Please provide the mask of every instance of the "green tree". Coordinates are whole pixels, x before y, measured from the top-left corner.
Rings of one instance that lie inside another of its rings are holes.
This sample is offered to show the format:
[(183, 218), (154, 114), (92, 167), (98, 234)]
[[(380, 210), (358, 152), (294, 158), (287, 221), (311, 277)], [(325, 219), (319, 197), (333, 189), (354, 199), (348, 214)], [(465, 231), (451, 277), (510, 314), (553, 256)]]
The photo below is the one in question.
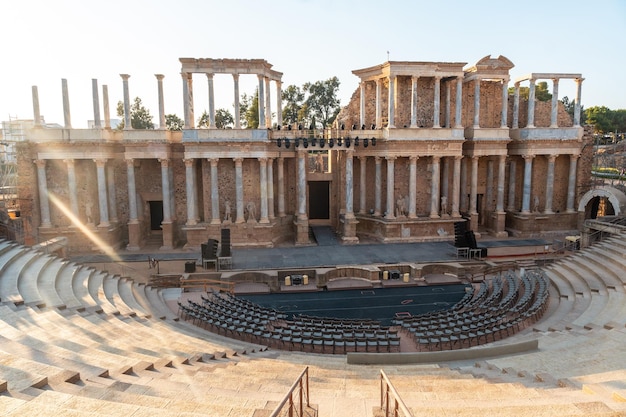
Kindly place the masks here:
[(586, 118), (587, 122), (594, 126), (595, 133), (606, 133), (614, 131), (613, 128), (613, 118), (612, 111), (608, 108), (604, 106), (595, 106), (589, 108), (585, 110)]
[[(571, 100), (567, 97), (569, 96), (565, 96), (560, 100), (563, 105), (565, 109), (572, 119), (572, 121), (574, 117), (575, 105), (576, 104), (574, 100), (570, 101)], [(584, 125), (586, 120), (586, 116), (584, 108), (584, 106), (581, 106), (580, 111), (580, 121), (581, 125)]]
[[(548, 101), (552, 99), (552, 95), (549, 91), (547, 82), (543, 81), (536, 84), (535, 89), (535, 99), (538, 101)], [(522, 85), (519, 89), (519, 96), (521, 100), (528, 101), (530, 88)], [(514, 95), (515, 91), (515, 87), (509, 87), (508, 90), (509, 95)]]
[(234, 126), (234, 118), (232, 114), (228, 110), (223, 108), (216, 109), (215, 120), (216, 127), (220, 129), (231, 128)]
[(318, 81), (314, 83), (304, 83), (303, 89), (308, 95), (305, 104), (309, 110), (308, 116), (313, 117), (322, 124), (322, 127), (325, 128), (333, 122), (340, 110), (340, 101), (337, 97), (338, 88), (340, 83), (336, 76), (324, 81)]
[(306, 112), (302, 110), (307, 108), (304, 105), (305, 94), (300, 88), (294, 85), (289, 85), (286, 89), (282, 91), (281, 97), (284, 104), (282, 113), (284, 123), (289, 124), (300, 123), (304, 121), (302, 117), (306, 117)]
[(183, 129), (184, 125), (184, 121), (181, 119), (175, 114), (166, 114), (165, 117), (167, 130), (174, 131), (180, 131)]
[(208, 128), (209, 126), (209, 115), (205, 109), (200, 117), (197, 122), (197, 128)]
[[(140, 98), (136, 97), (130, 107), (131, 125), (133, 129), (154, 129), (154, 124), (152, 121), (153, 118), (150, 114), (149, 110), (144, 107)], [(124, 117), (124, 106), (122, 101), (118, 101), (117, 108), (117, 116)], [(125, 127), (125, 121), (122, 120), (117, 128), (121, 130)]]
[(250, 96), (244, 93), (241, 98), (240, 109), (240, 114), (242, 126), (249, 129), (257, 129), (259, 125), (259, 106), (258, 88), (255, 92), (254, 96)]

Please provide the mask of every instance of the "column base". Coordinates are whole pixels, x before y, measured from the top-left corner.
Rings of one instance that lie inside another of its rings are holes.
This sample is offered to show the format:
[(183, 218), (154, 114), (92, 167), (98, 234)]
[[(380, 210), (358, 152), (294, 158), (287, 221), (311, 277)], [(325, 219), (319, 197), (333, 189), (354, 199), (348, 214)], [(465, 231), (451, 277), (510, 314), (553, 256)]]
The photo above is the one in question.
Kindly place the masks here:
[(159, 250), (172, 250), (174, 246), (173, 235), (173, 222), (164, 222), (161, 224), (163, 243)]
[(307, 216), (302, 216), (302, 218), (296, 220), (294, 223), (296, 229), (295, 238), (295, 245), (308, 245), (311, 243), (309, 239), (309, 222)]
[(469, 225), (469, 230), (471, 230), (475, 232), (475, 234), (478, 229), (478, 220), (479, 216), (478, 213), (472, 213), (470, 214)]
[(497, 212), (493, 214), (494, 221), (494, 236), (499, 238), (503, 238), (508, 237), (508, 233), (505, 229), (506, 225), (506, 212)]
[(356, 227), (359, 222), (354, 216), (355, 215), (351, 214), (344, 217), (340, 220), (342, 224), (342, 235), (341, 239), (343, 243), (348, 244), (358, 244), (359, 240), (356, 234)]

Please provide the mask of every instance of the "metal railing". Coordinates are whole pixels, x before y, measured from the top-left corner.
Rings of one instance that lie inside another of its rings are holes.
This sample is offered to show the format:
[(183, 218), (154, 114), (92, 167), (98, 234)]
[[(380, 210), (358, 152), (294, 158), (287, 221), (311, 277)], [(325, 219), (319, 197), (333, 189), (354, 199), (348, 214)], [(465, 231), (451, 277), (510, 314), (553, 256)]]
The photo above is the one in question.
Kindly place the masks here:
[(381, 368), (380, 373), (380, 383), (381, 387), (380, 400), (380, 407), (383, 412), (385, 417), (393, 416), (394, 417), (413, 417), (413, 415), (400, 397), (398, 393), (393, 386), (384, 371)]
[(209, 290), (219, 292), (227, 292), (234, 295), (235, 282), (225, 281), (207, 278), (188, 278), (180, 277), (180, 288), (184, 291), (190, 289), (201, 289), (205, 292), (208, 292)]
[(297, 416), (301, 417), (305, 416), (305, 412), (310, 407), (309, 398), (309, 369), (308, 365), (302, 372), (289, 390), (284, 398), (269, 416), (272, 417), (286, 416), (291, 417)]

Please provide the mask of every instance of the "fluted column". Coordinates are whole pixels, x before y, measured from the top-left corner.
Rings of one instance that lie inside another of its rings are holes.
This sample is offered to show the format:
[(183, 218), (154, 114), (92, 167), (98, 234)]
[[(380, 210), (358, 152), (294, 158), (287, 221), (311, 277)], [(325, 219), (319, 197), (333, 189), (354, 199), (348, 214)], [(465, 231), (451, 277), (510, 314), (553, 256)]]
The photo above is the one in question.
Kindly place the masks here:
[(71, 123), (71, 119), (70, 104), (69, 99), (68, 84), (66, 79), (62, 79), (62, 97), (63, 103), (64, 121), (64, 125), (65, 129), (72, 129)]
[(117, 209), (116, 193), (115, 178), (115, 170), (113, 164), (109, 163), (106, 168), (106, 176), (108, 196), (108, 200), (110, 219), (111, 222), (116, 223), (118, 222)]
[(234, 94), (234, 117), (235, 129), (241, 129), (240, 112), (240, 104), (239, 81), (239, 74), (232, 74), (233, 78)]
[(305, 221), (308, 219), (306, 209), (306, 162), (307, 152), (304, 150), (297, 150), (298, 165), (297, 170), (298, 192), (298, 221)]
[(470, 190), (470, 206), (469, 210), (471, 215), (478, 215), (477, 208), (477, 195), (478, 173), (478, 168), (479, 156), (471, 156), (471, 167)]
[(519, 104), (520, 88), (520, 84), (521, 83), (518, 82), (514, 83), (514, 96), (513, 113), (512, 128), (515, 129), (519, 128)]
[(460, 192), (461, 170), (461, 160), (464, 158), (461, 156), (454, 156), (453, 173), (452, 193), (451, 212), (451, 216), (455, 218), (461, 217), (460, 210)]
[(126, 159), (127, 171), (127, 186), (128, 190), (129, 212), (129, 224), (133, 224), (138, 223), (138, 214), (136, 194), (135, 172), (134, 161), (133, 159)]
[(461, 115), (462, 113), (462, 93), (463, 77), (459, 76), (461, 77), (457, 77), (456, 95), (455, 104), (455, 128), (463, 128)]
[(108, 90), (108, 86), (103, 84), (102, 88), (103, 102), (104, 124), (104, 128), (106, 129), (110, 129), (111, 127), (110, 110), (109, 99)]
[(184, 159), (186, 180), (187, 213), (187, 221), (185, 225), (192, 226), (197, 224), (197, 215), (196, 213), (197, 209), (196, 188), (194, 171), (195, 163), (195, 159), (191, 158), (192, 159)]
[(267, 189), (267, 158), (258, 158), (259, 163), (260, 197), (261, 204), (260, 211), (260, 219), (259, 223), (264, 224), (269, 223), (268, 212)]
[(394, 207), (395, 209), (394, 201), (395, 193), (394, 195), (395, 181), (395, 156), (388, 156), (385, 157), (387, 164), (387, 190), (386, 209), (386, 213), (385, 217), (388, 219), (395, 219)]
[(214, 89), (214, 74), (210, 73), (207, 73), (208, 93), (208, 101), (209, 129), (216, 129), (215, 120), (215, 112)]
[(166, 123), (165, 114), (164, 101), (163, 84), (164, 74), (155, 74), (157, 81), (158, 98), (159, 114), (159, 129), (166, 129)]
[(375, 162), (375, 211), (374, 215), (379, 217), (382, 213), (382, 168), (381, 166), (382, 162), (382, 158), (378, 156), (374, 156)]
[(360, 182), (360, 189), (359, 214), (366, 214), (366, 168), (367, 156), (359, 156)]
[(410, 128), (417, 128), (417, 110), (418, 96), (417, 85), (419, 77), (417, 76), (411, 76), (412, 83), (411, 96), (411, 121)]
[(267, 158), (267, 191), (268, 213), (268, 218), (271, 220), (275, 218), (274, 207), (274, 189), (273, 176), (274, 178), (273, 169), (273, 158)]
[(507, 128), (508, 106), (508, 79), (504, 78), (502, 81), (502, 97), (501, 120), (501, 128)]
[(101, 122), (100, 112), (99, 97), (99, 91), (97, 79), (92, 79), (92, 98), (93, 104), (94, 126), (95, 129), (102, 129)]
[(388, 77), (389, 81), (388, 92), (388, 128), (395, 128), (395, 109), (396, 105), (395, 94), (395, 83), (396, 77), (392, 75)]
[(242, 158), (234, 158), (235, 166), (235, 182), (236, 204), (236, 223), (245, 223), (244, 212), (244, 204), (243, 185)]
[(474, 106), (473, 127), (476, 128), (480, 128), (480, 89), (481, 79), (474, 79), (474, 86), (475, 90), (474, 95)]
[(130, 109), (130, 100), (129, 85), (128, 80), (131, 76), (128, 74), (119, 74), (123, 81), (123, 97), (124, 103), (123, 101), (124, 117), (124, 130), (129, 130), (133, 129), (131, 116)]
[(440, 85), (441, 77), (436, 76), (434, 80), (434, 97), (433, 124), (433, 128), (441, 128), (440, 119), (440, 89), (441, 91)]
[(170, 159), (158, 159), (161, 165), (162, 189), (163, 211), (163, 223), (170, 223), (172, 219), (172, 211), (170, 195), (170, 186), (169, 167)]
[(264, 103), (265, 91), (265, 78), (262, 74), (258, 74), (258, 102), (259, 120), (259, 124), (258, 129), (265, 129), (267, 125), (266, 124), (265, 107)]
[(37, 166), (37, 174), (39, 194), (39, 198), (41, 217), (41, 227), (52, 227), (51, 220), (49, 202), (47, 185), (46, 170), (46, 160), (39, 159), (34, 161)]
[(360, 90), (360, 96), (359, 117), (359, 122), (360, 126), (361, 126), (365, 124), (365, 81), (361, 81), (359, 86)]
[(79, 212), (77, 194), (76, 178), (75, 169), (75, 159), (66, 159), (63, 161), (67, 164), (68, 186), (68, 192), (70, 205), (70, 209), (73, 215), (77, 218), (79, 217)]
[(510, 162), (509, 171), (509, 185), (508, 194), (507, 211), (511, 212), (515, 211), (516, 184), (516, 164), (515, 159), (511, 158)]
[(408, 218), (417, 218), (416, 209), (416, 199), (417, 177), (417, 161), (419, 157), (415, 155), (411, 155), (409, 158), (409, 187)]
[(376, 116), (376, 120), (375, 122), (377, 127), (382, 128), (382, 105), (381, 101), (382, 97), (381, 98), (382, 82), (383, 82), (382, 78), (380, 78), (376, 80), (376, 106), (375, 110)]
[[(271, 120), (272, 116), (271, 113), (270, 80), (267, 76), (265, 79), (265, 116), (266, 120), (265, 124), (267, 128), (271, 128), (272, 125)], [(261, 100), (261, 97), (259, 97), (259, 100)]]
[(577, 162), (579, 155), (573, 153), (570, 157), (570, 162), (568, 184), (567, 201), (567, 205), (566, 212), (574, 212), (575, 210), (574, 204), (575, 204), (576, 177), (577, 169)]
[(546, 181), (546, 197), (544, 213), (548, 214), (553, 213), (552, 206), (554, 190), (555, 168), (555, 161), (558, 155), (548, 155), (548, 169)]
[(285, 196), (284, 173), (284, 157), (278, 157), (278, 163), (277, 167), (278, 171), (277, 173), (278, 189), (278, 217), (285, 217), (286, 213), (285, 212)]
[(467, 158), (461, 157), (460, 188), (460, 211), (465, 212), (469, 211), (468, 204), (467, 181)]
[[(219, 196), (218, 173), (218, 168), (219, 158), (209, 158), (208, 160), (210, 164), (210, 177), (211, 191), (210, 189), (211, 197), (211, 224), (221, 224), (220, 213), (220, 201)], [(233, 213), (225, 213), (225, 216), (229, 216)]]
[(504, 213), (504, 196), (505, 186), (506, 164), (506, 155), (499, 155), (498, 160), (498, 175), (497, 190), (496, 211), (499, 213)]
[(535, 127), (534, 124), (535, 102), (536, 79), (531, 79), (530, 82), (529, 89), (528, 112), (527, 120), (528, 118), (527, 128), (531, 128)]
[(347, 219), (354, 218), (353, 205), (353, 192), (354, 188), (353, 181), (353, 159), (354, 149), (347, 149), (345, 152), (346, 165), (345, 178), (345, 218)]
[(440, 196), (440, 156), (432, 156), (431, 174), (431, 191), (430, 214), (429, 218), (439, 218)]
[(581, 96), (582, 84), (584, 77), (575, 79), (576, 86), (576, 90), (575, 101), (573, 123), (574, 127), (580, 127), (581, 101)]
[(276, 89), (277, 103), (277, 108), (276, 112), (277, 118), (277, 126), (282, 126), (283, 122), (282, 111), (282, 82), (279, 80), (275, 80)]
[(532, 164), (534, 155), (523, 155), (524, 163), (525, 161), (524, 170), (523, 195), (522, 202), (522, 213), (526, 214), (530, 213), (531, 191), (532, 169)]
[(32, 86), (32, 97), (33, 111), (34, 123), (34, 127), (41, 127), (41, 118), (39, 100), (38, 91), (37, 86)]
[(559, 79), (554, 77), (553, 82), (553, 86), (551, 106), (551, 119), (550, 128), (558, 128), (558, 107), (559, 99), (558, 95), (559, 83)]
[(107, 188), (105, 168), (106, 166), (106, 159), (95, 159), (94, 162), (96, 163), (97, 173), (98, 199), (99, 206), (100, 222), (97, 227), (107, 227), (110, 225), (108, 207)]

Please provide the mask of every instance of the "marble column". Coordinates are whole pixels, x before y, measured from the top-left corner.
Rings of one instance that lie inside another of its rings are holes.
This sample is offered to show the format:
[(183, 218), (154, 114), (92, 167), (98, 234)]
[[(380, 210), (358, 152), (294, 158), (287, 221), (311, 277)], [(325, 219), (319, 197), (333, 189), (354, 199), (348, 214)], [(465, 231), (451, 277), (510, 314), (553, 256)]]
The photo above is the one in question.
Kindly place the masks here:
[(167, 129), (165, 116), (164, 99), (163, 84), (164, 74), (155, 74), (157, 81), (158, 100), (159, 114), (159, 129)]
[(568, 182), (567, 201), (567, 206), (566, 211), (569, 213), (576, 211), (574, 206), (575, 202), (576, 181), (577, 167), (577, 162), (579, 155), (575, 154), (570, 154), (570, 162)]
[(552, 206), (554, 191), (555, 167), (555, 161), (558, 155), (548, 155), (548, 168), (546, 182), (546, 187), (545, 204), (544, 213), (549, 214), (553, 213)]
[(584, 77), (575, 79), (576, 86), (576, 90), (575, 101), (573, 123), (574, 127), (580, 127), (581, 101), (581, 96), (582, 84)]
[(345, 172), (345, 218), (347, 219), (354, 218), (353, 203), (353, 192), (354, 188), (353, 179), (353, 159), (354, 149), (347, 149), (345, 152), (345, 157), (346, 161)]
[(95, 129), (102, 129), (101, 122), (100, 112), (99, 99), (99, 91), (97, 79), (92, 79), (92, 98), (93, 104), (94, 126)]
[(502, 81), (502, 98), (501, 121), (501, 128), (507, 128), (508, 106), (508, 79), (504, 78)]
[(417, 218), (416, 209), (416, 202), (417, 180), (417, 161), (419, 157), (415, 155), (411, 155), (409, 158), (409, 191), (408, 218)]
[(282, 82), (279, 80), (275, 80), (276, 89), (277, 105), (276, 116), (277, 114), (277, 126), (282, 126), (283, 122), (282, 111)]
[(558, 94), (559, 84), (559, 79), (554, 77), (553, 82), (553, 86), (551, 106), (551, 117), (550, 128), (558, 128), (558, 108), (559, 98)]
[(429, 218), (439, 218), (440, 198), (440, 156), (432, 156), (431, 175), (431, 192), (430, 213)]
[(78, 219), (79, 217), (79, 212), (77, 194), (76, 178), (75, 167), (75, 159), (66, 159), (63, 161), (67, 164), (68, 186), (68, 192), (70, 205), (70, 209), (73, 215)]
[(374, 156), (375, 162), (375, 209), (374, 216), (381, 216), (382, 212), (382, 168), (381, 166), (382, 162), (382, 158), (378, 156)]
[(530, 82), (529, 89), (528, 112), (528, 117), (527, 115), (528, 122), (526, 128), (534, 128), (535, 99), (536, 81), (535, 79), (531, 79)]
[(442, 170), (441, 179), (441, 185), (440, 190), (441, 188), (440, 196), (445, 198), (447, 203), (446, 207), (441, 207), (442, 213), (445, 209), (445, 213), (441, 214), (448, 214), (448, 204), (450, 203), (449, 188), (449, 175), (450, 165), (449, 167), (450, 157), (443, 157), (443, 165), (441, 169)]
[(445, 83), (445, 97), (444, 120), (444, 125), (447, 129), (451, 127), (451, 86), (449, 81)]
[(259, 129), (264, 129), (267, 127), (266, 122), (264, 99), (265, 95), (265, 78), (262, 74), (258, 74), (258, 101), (259, 123)]
[(395, 128), (395, 113), (396, 103), (395, 96), (396, 90), (395, 85), (396, 77), (397, 76), (393, 75), (388, 77), (389, 82), (388, 91), (388, 128)]
[(363, 215), (367, 213), (366, 206), (366, 186), (367, 188), (366, 179), (366, 170), (367, 156), (359, 156), (360, 182), (360, 195), (359, 210), (359, 214)]
[(509, 185), (508, 194), (507, 211), (514, 212), (515, 210), (516, 185), (516, 160), (512, 157), (510, 161), (509, 172)]
[(134, 224), (138, 223), (138, 211), (136, 193), (135, 171), (134, 160), (132, 159), (126, 159), (127, 171), (127, 185), (128, 191), (129, 213), (129, 223)]
[(234, 117), (235, 129), (241, 129), (240, 112), (240, 104), (239, 81), (239, 74), (232, 74), (233, 78), (234, 92)]
[(273, 180), (274, 176), (273, 171), (273, 164), (274, 158), (267, 158), (267, 191), (268, 213), (268, 217), (271, 221), (275, 218), (274, 205), (274, 184)]
[[(211, 224), (216, 225), (221, 224), (220, 213), (219, 184), (218, 181), (218, 168), (219, 158), (209, 158), (208, 161), (210, 164), (210, 183), (211, 187), (210, 191), (211, 197)], [(232, 213), (225, 213), (225, 216), (232, 216)], [(229, 205), (228, 209), (230, 209), (230, 203)]]
[(380, 78), (376, 80), (376, 105), (375, 109), (376, 119), (375, 124), (376, 122), (376, 127), (380, 128), (384, 127), (382, 125), (382, 105), (381, 101), (382, 97), (381, 93), (383, 80), (384, 79)]
[(123, 97), (124, 103), (123, 101), (124, 117), (124, 130), (132, 130), (132, 122), (130, 110), (130, 100), (129, 85), (128, 80), (131, 76), (127, 74), (119, 74), (123, 81)]
[(359, 121), (360, 126), (361, 126), (365, 124), (365, 81), (361, 81), (359, 86), (360, 90), (360, 94)]
[(487, 177), (485, 195), (485, 202), (484, 206), (486, 211), (491, 211), (493, 206), (492, 204), (493, 200), (493, 194), (494, 172), (494, 165), (493, 161), (490, 157), (487, 161)]
[(106, 129), (111, 129), (110, 108), (109, 101), (108, 86), (103, 84), (102, 88), (103, 102), (104, 124), (104, 128)]
[(108, 207), (107, 188), (105, 166), (106, 168), (106, 159), (93, 159), (96, 164), (97, 172), (98, 200), (100, 218), (100, 222), (97, 227), (107, 227), (110, 225)]
[(208, 103), (209, 129), (216, 129), (215, 120), (215, 111), (214, 88), (214, 82), (213, 80), (214, 74), (210, 73), (207, 73), (208, 93)]
[(463, 158), (462, 156), (454, 156), (453, 171), (452, 195), (451, 210), (451, 216), (454, 218), (461, 218), (460, 209), (460, 192), (461, 170), (461, 162)]
[(68, 84), (66, 79), (62, 79), (62, 97), (63, 101), (64, 123), (64, 129), (72, 129), (71, 123), (71, 119), (70, 104), (69, 99)]
[(522, 213), (526, 214), (530, 214), (531, 195), (531, 191), (532, 169), (532, 164), (534, 155), (523, 155), (524, 163), (525, 161), (524, 170), (523, 195), (522, 202)]
[(440, 119), (440, 93), (441, 87), (440, 85), (441, 77), (434, 77), (434, 99), (433, 122), (433, 128), (441, 128)]
[(163, 223), (171, 223), (172, 219), (172, 211), (170, 195), (170, 185), (169, 166), (170, 162), (169, 159), (159, 159), (161, 166), (162, 191), (163, 211)]
[(481, 79), (474, 79), (474, 104), (473, 127), (474, 129), (480, 128), (480, 89)]
[(479, 156), (471, 156), (471, 167), (470, 190), (470, 206), (469, 210), (471, 215), (478, 215), (477, 208), (477, 195), (478, 173), (478, 168)]
[(306, 164), (307, 152), (304, 150), (297, 150), (298, 165), (297, 170), (298, 192), (298, 221), (304, 221), (308, 220), (306, 209), (306, 185)]
[(468, 212), (469, 208), (468, 207), (468, 203), (467, 180), (467, 158), (461, 157), (460, 188), (460, 211), (464, 212)]
[(32, 86), (32, 101), (33, 107), (34, 127), (37, 127), (35, 128), (41, 127), (41, 118), (39, 100), (38, 94), (38, 90), (37, 86)]
[(284, 173), (284, 157), (279, 157), (278, 160), (277, 167), (278, 173), (277, 171), (278, 193), (278, 217), (285, 217), (286, 213), (285, 212), (285, 196)]
[(196, 188), (194, 171), (195, 165), (195, 159), (191, 158), (183, 160), (185, 165), (186, 187), (187, 209), (187, 219), (186, 226), (192, 226), (197, 224), (197, 215)]
[(461, 76), (457, 78), (456, 94), (455, 105), (455, 128), (463, 128), (462, 119), (462, 93), (463, 77)]
[(519, 108), (520, 88), (520, 84), (521, 83), (518, 82), (514, 83), (514, 96), (513, 113), (512, 128), (514, 129), (518, 129), (519, 127)]
[(411, 121), (410, 128), (416, 128), (418, 127), (417, 123), (418, 95), (417, 85), (419, 77), (417, 76), (411, 76), (412, 84), (411, 93)]
[(52, 227), (48, 194), (46, 172), (46, 160), (39, 159), (34, 161), (37, 166), (37, 174), (39, 194), (39, 200), (41, 216), (41, 227)]
[(194, 129), (195, 127), (193, 100), (193, 82), (192, 73), (181, 73), (182, 78), (183, 82), (183, 93), (184, 115), (184, 129)]
[(268, 212), (267, 189), (267, 158), (258, 158), (259, 163), (260, 199), (260, 219), (259, 223), (264, 224), (269, 223)]
[(497, 191), (496, 208), (496, 212), (500, 213), (504, 213), (504, 198), (505, 186), (506, 164), (506, 155), (498, 155), (498, 174)]
[(116, 223), (118, 222), (117, 209), (116, 193), (115, 180), (115, 170), (112, 162), (106, 165), (106, 175), (108, 200), (110, 219), (111, 222)]
[(394, 210), (395, 206), (394, 202), (395, 192), (395, 156), (389, 156), (385, 157), (387, 165), (387, 189), (386, 208), (386, 212), (385, 219), (395, 219), (395, 215)]
[(234, 158), (235, 166), (235, 182), (236, 204), (236, 223), (245, 223), (244, 210), (243, 180), (242, 163), (244, 158)]
[[(271, 118), (272, 120), (271, 108), (270, 85), (270, 81), (269, 77), (265, 77), (265, 114), (266, 120), (265, 124), (267, 128), (271, 128), (272, 127)], [(259, 100), (261, 100), (261, 97), (259, 97)]]

